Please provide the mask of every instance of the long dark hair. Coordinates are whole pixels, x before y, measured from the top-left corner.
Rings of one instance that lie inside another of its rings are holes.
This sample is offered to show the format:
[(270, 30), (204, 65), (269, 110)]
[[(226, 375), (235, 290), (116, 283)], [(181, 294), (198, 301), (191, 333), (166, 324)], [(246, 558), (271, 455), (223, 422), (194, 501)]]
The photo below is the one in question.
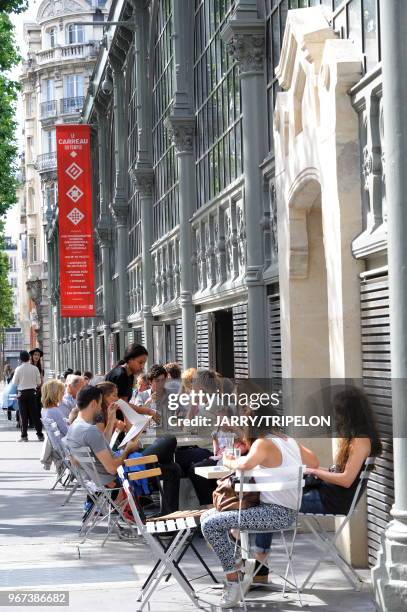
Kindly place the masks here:
[(104, 423), (106, 426), (107, 422), (107, 417), (108, 405), (106, 400), (106, 396), (110, 395), (113, 391), (118, 389), (116, 384), (112, 382), (108, 381), (104, 381), (97, 384), (96, 387), (101, 390), (102, 394), (102, 400), (101, 409), (103, 417)]
[[(45, 375), (44, 374), (44, 370), (42, 364), (42, 360), (41, 353), (38, 352), (39, 351), (34, 351), (30, 356), (30, 363), (38, 368), (39, 371), (41, 376)], [(40, 356), (37, 363), (34, 363), (34, 356), (35, 352), (37, 352), (39, 353)]]
[(368, 438), (371, 443), (371, 456), (378, 456), (383, 452), (382, 443), (380, 438), (376, 421), (369, 399), (365, 393), (356, 387), (348, 387), (336, 394), (333, 400), (333, 405), (335, 417), (336, 434), (343, 439), (339, 446), (336, 460), (336, 464), (339, 470), (343, 471), (348, 460), (352, 441), (355, 438)]

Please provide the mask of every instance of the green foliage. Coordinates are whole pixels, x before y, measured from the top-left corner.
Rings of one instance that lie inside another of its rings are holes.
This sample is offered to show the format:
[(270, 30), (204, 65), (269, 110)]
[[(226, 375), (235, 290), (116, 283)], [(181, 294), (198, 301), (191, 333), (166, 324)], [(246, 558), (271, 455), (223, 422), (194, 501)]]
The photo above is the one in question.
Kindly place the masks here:
[(11, 79), (8, 72), (20, 62), (20, 57), (16, 48), (13, 26), (8, 13), (14, 12), (19, 13), (27, 8), (27, 0), (0, 0), (0, 123), (0, 216), (4, 215), (10, 207), (15, 204), (17, 197), (16, 191), (17, 187), (17, 145), (15, 136), (16, 128), (15, 118), (17, 94), (19, 90), (19, 84)]
[(0, 11), (7, 13), (20, 13), (26, 10), (28, 6), (28, 0), (0, 0)]
[(14, 325), (13, 304), (13, 292), (8, 280), (9, 264), (7, 255), (4, 252), (5, 245), (4, 236), (4, 228), (3, 223), (0, 223), (0, 329), (6, 328)]

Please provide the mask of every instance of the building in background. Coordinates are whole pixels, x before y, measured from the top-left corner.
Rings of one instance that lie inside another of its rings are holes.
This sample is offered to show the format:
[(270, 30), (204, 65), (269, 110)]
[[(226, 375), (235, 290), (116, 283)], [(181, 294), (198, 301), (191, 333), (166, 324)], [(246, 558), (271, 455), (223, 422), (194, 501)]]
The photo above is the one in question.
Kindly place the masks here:
[[(56, 123), (74, 123), (78, 121), (103, 32), (103, 23), (109, 0), (45, 0), (39, 5), (36, 22), (24, 24), (24, 32), (28, 50), (21, 77), (24, 120), (23, 130), (24, 150), (22, 161), (24, 182), (19, 192), (19, 214), (20, 232), (19, 261), (21, 265), (19, 289), (21, 306), (20, 318), (27, 323), (24, 329), (24, 344), (30, 347), (39, 346), (44, 350), (44, 365), (48, 375), (54, 375), (54, 370), (49, 366), (52, 358), (51, 328), (54, 323), (50, 317), (50, 301), (55, 304), (58, 297), (54, 286), (49, 286), (47, 236), (44, 228), (55, 223), (55, 212), (57, 205), (55, 127)], [(91, 25), (80, 25), (85, 21)]]
[(3, 370), (7, 363), (14, 370), (19, 362), (19, 354), (23, 347), (23, 337), (20, 322), (20, 317), (18, 301), (18, 281), (17, 258), (17, 244), (13, 242), (12, 237), (5, 236), (5, 247), (4, 251), (8, 258), (9, 266), (8, 280), (13, 292), (13, 304), (14, 326), (2, 330), (2, 346), (0, 347), (2, 358)]

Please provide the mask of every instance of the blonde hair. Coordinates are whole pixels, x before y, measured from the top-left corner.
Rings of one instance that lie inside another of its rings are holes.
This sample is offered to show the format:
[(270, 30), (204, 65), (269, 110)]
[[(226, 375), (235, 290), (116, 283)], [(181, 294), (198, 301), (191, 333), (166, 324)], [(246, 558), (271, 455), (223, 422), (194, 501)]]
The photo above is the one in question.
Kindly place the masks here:
[(185, 393), (185, 391), (189, 391), (192, 389), (192, 385), (197, 374), (197, 372), (196, 368), (189, 368), (183, 372), (181, 376), (182, 384), (182, 388)]
[(48, 381), (43, 385), (41, 395), (42, 405), (46, 408), (58, 406), (62, 400), (65, 392), (65, 384), (58, 380), (54, 379)]

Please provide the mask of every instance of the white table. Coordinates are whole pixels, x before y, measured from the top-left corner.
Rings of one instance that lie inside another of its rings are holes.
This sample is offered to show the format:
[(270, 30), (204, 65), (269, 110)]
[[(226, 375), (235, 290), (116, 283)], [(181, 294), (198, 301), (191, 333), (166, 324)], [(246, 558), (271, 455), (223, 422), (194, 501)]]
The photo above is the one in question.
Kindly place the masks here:
[(224, 466), (202, 466), (195, 468), (195, 473), (200, 476), (207, 479), (219, 479), (229, 475), (234, 472), (228, 468)]

